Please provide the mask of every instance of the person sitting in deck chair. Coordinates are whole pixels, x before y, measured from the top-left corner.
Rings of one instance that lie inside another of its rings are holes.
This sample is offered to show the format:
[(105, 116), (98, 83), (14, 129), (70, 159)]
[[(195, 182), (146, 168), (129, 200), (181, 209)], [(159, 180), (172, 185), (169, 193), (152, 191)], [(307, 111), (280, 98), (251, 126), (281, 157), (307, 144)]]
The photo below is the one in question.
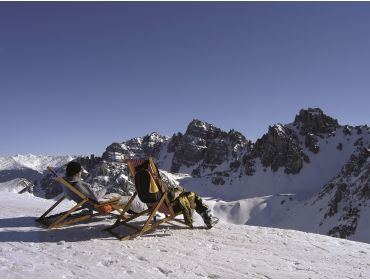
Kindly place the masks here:
[[(127, 203), (131, 196), (123, 196), (119, 194), (115, 193), (106, 193), (106, 188), (99, 191), (94, 191), (92, 185), (81, 180), (83, 170), (81, 164), (74, 161), (68, 163), (66, 170), (66, 180), (77, 189), (87, 197), (96, 201), (103, 199), (110, 199), (114, 197), (119, 197), (118, 205), (123, 205), (127, 204)], [(135, 213), (141, 212), (147, 208), (146, 204), (142, 202), (138, 199), (136, 199), (131, 203), (129, 211), (130, 210)]]
[(137, 168), (135, 176), (135, 185), (143, 188), (138, 193), (140, 200), (146, 203), (154, 203), (160, 200), (162, 195), (161, 192), (154, 192), (150, 190), (151, 186), (151, 176), (149, 176), (148, 171), (150, 169), (152, 170), (154, 176), (168, 194), (169, 198), (173, 207), (176, 212), (181, 211), (183, 214), (186, 224), (192, 227), (192, 210), (195, 210), (202, 218), (208, 229), (209, 229), (219, 222), (218, 218), (212, 215), (211, 211), (200, 196), (194, 192), (190, 192), (181, 186), (171, 186), (167, 184), (162, 180), (158, 169), (155, 164), (150, 168), (150, 161), (147, 160)]

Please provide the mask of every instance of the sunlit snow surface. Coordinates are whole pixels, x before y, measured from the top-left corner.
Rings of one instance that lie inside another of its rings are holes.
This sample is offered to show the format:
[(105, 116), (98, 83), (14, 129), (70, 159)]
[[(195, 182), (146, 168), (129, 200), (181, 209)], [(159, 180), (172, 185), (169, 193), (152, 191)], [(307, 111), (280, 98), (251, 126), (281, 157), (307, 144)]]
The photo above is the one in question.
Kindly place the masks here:
[[(54, 230), (47, 229), (35, 223), (35, 218), (52, 205), (53, 201), (37, 198), (29, 194), (18, 194), (8, 185), (0, 191), (0, 198), (2, 202), (2, 209), (0, 213), (0, 278), (370, 278), (370, 244), (337, 239), (325, 236), (289, 230), (274, 229), (265, 227), (250, 226), (229, 224), (222, 221), (214, 228), (210, 230), (205, 229), (199, 216), (196, 216), (195, 229), (185, 229), (175, 224), (162, 226), (153, 232), (131, 241), (119, 241), (102, 230), (114, 222), (108, 218), (96, 219), (91, 222)], [(211, 207), (215, 201), (208, 201)]]

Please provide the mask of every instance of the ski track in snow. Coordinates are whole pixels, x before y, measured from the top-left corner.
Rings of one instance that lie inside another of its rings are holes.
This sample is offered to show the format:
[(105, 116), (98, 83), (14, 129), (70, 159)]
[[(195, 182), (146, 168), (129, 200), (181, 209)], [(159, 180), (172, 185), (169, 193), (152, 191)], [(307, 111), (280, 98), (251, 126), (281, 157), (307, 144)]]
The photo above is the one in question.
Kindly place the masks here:
[(28, 194), (21, 195), (6, 191), (0, 191), (3, 206), (0, 215), (0, 278), (370, 278), (370, 244), (350, 241), (296, 231), (262, 227), (228, 224), (221, 221), (214, 229), (205, 230), (199, 216), (195, 217), (195, 229), (184, 228), (176, 224), (167, 224), (150, 233), (131, 241), (119, 241), (103, 230), (115, 221), (107, 217), (97, 218), (93, 221), (59, 229), (49, 230), (36, 223), (34, 219), (45, 211), (53, 203), (49, 200), (41, 199)]

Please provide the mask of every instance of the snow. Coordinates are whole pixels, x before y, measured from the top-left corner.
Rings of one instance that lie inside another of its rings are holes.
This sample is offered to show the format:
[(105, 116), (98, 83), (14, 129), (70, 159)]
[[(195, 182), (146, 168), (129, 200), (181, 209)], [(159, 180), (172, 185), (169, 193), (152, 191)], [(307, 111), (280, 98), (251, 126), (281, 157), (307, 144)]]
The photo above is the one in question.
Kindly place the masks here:
[(245, 224), (261, 226), (275, 226), (277, 222), (283, 220), (289, 208), (290, 208), (297, 203), (294, 199), (294, 195), (286, 194), (284, 195), (273, 195), (239, 200), (230, 202), (220, 201), (216, 201), (213, 206), (213, 210), (216, 216), (228, 223), (247, 225)]
[[(173, 224), (163, 225), (153, 232), (131, 241), (119, 241), (102, 230), (114, 222), (107, 217), (98, 218), (90, 222), (53, 230), (46, 229), (35, 222), (35, 218), (42, 214), (54, 202), (26, 194), (22, 194), (1, 190), (2, 211), (0, 213), (0, 278), (370, 278), (370, 244), (355, 242), (319, 235), (295, 231), (251, 226), (229, 224), (222, 221), (211, 230), (205, 230), (199, 216), (195, 216), (195, 229), (189, 229)], [(206, 201), (210, 205), (214, 205), (216, 201)]]
[(25, 155), (19, 155), (4, 157), (0, 157), (0, 170), (15, 170), (27, 168), (37, 171), (41, 173), (47, 169), (47, 166), (53, 166), (51, 167), (61, 166), (72, 160), (75, 157), (69, 156), (55, 156), (39, 155), (27, 154)]
[(172, 163), (174, 155), (174, 152), (169, 153), (168, 150), (169, 140), (165, 141), (164, 140), (163, 146), (159, 153), (157, 163), (160, 168), (166, 170), (171, 170)]
[(275, 126), (277, 130), (280, 134), (285, 135), (286, 133), (283, 125), (281, 124), (276, 124)]
[(11, 192), (17, 193), (23, 190), (27, 185), (26, 181), (24, 179), (20, 179), (18, 178), (6, 182), (0, 183), (0, 191), (4, 191), (5, 190)]

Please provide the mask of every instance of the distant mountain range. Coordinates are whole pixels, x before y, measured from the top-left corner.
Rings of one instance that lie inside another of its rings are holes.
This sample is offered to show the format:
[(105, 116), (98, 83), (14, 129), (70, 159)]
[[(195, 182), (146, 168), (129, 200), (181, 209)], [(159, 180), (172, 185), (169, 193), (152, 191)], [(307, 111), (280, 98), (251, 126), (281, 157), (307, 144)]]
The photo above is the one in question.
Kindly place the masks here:
[[(126, 158), (142, 158), (153, 157), (163, 171), (163, 178), (174, 184), (180, 184), (207, 197), (212, 198), (213, 211), (224, 220), (233, 223), (296, 229), (363, 241), (370, 242), (370, 227), (368, 222), (370, 215), (370, 128), (366, 125), (358, 126), (340, 125), (336, 119), (326, 115), (320, 108), (302, 109), (290, 124), (276, 124), (269, 127), (267, 133), (255, 142), (249, 140), (238, 131), (232, 130), (225, 132), (211, 124), (198, 120), (191, 121), (184, 133), (176, 133), (171, 138), (154, 132), (145, 136), (109, 145), (101, 157), (92, 156), (78, 159), (91, 174), (87, 181), (103, 184), (110, 190), (128, 194), (133, 187), (127, 176), (127, 166), (121, 161)], [(45, 165), (40, 165), (40, 169), (36, 170), (31, 165), (12, 165), (12, 157), (0, 158), (0, 178), (12, 179), (11, 172), (19, 176), (22, 169), (26, 172), (33, 170), (41, 174)], [(41, 196), (52, 197), (61, 191), (50, 179), (49, 174), (38, 178), (34, 192)], [(63, 165), (72, 158), (64, 157), (51, 162), (63, 173)], [(42, 157), (38, 162), (43, 162), (51, 159)]]
[(26, 155), (20, 155), (4, 157), (0, 157), (0, 183), (9, 181), (13, 179), (20, 178), (24, 178), (33, 181), (40, 179), (43, 175), (46, 170), (47, 166), (59, 166), (63, 165), (73, 159), (75, 157), (69, 156), (56, 156), (36, 155), (28, 154)]

